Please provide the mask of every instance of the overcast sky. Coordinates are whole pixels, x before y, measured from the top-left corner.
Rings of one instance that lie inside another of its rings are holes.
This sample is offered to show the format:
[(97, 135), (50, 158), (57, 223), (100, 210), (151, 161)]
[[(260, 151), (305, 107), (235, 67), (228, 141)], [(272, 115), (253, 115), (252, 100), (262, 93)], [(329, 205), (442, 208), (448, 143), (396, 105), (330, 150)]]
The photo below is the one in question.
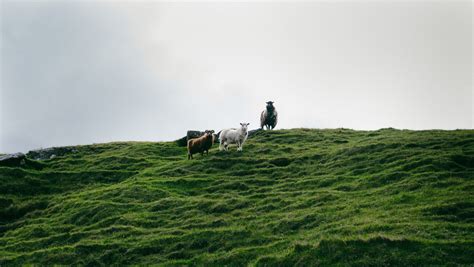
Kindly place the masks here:
[(273, 100), (280, 115), (278, 129), (291, 127), (375, 129), (389, 127), (415, 129), (440, 129), (474, 128), (472, 73), (472, 11), (472, 1), (378, 1), (275, 3), (186, 3), (70, 1), (1, 1), (0, 79), (0, 152), (27, 151), (34, 148), (128, 140), (173, 140), (184, 136), (188, 129), (219, 129), (238, 126), (239, 122), (250, 122), (250, 129), (259, 127), (259, 115), (268, 100)]

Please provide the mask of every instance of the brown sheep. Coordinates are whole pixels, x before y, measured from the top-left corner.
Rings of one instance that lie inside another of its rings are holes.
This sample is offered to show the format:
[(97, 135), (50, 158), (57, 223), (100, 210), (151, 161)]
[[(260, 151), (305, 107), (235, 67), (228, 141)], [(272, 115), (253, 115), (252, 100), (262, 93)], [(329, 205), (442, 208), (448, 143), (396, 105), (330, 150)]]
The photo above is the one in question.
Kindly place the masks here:
[(188, 140), (187, 146), (188, 150), (188, 159), (193, 159), (193, 154), (200, 153), (203, 155), (205, 151), (208, 155), (208, 151), (212, 146), (214, 139), (213, 135), (214, 131), (212, 130), (206, 130), (203, 136), (196, 138), (195, 138)]
[(207, 132), (211, 137), (211, 138), (206, 140), (203, 145), (203, 151), (205, 151), (207, 155), (208, 154), (208, 150), (212, 147), (212, 145), (215, 141), (215, 137), (214, 130), (207, 130), (204, 132)]

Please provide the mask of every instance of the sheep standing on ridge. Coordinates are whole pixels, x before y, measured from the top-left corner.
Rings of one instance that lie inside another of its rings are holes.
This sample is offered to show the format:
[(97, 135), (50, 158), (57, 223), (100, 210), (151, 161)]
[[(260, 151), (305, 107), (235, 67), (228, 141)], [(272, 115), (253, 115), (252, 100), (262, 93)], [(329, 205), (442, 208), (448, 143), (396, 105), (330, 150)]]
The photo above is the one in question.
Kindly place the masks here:
[(188, 152), (188, 159), (193, 159), (193, 154), (197, 153), (201, 153), (201, 155), (203, 155), (205, 151), (208, 155), (208, 151), (212, 146), (214, 138), (213, 135), (214, 131), (212, 130), (206, 130), (203, 136), (196, 138), (195, 138), (188, 140), (187, 144)]
[(204, 153), (205, 151), (207, 156), (208, 155), (208, 151), (212, 146), (213, 142), (214, 144), (215, 137), (214, 130), (206, 130), (205, 133), (208, 133), (211, 137), (210, 139), (206, 139), (206, 140), (202, 145), (202, 149)]
[(263, 129), (265, 125), (267, 130), (271, 130), (275, 128), (277, 124), (278, 118), (278, 114), (273, 104), (275, 102), (269, 101), (265, 103), (267, 104), (266, 109), (267, 110), (262, 111), (260, 119), (262, 129)]
[(229, 129), (225, 129), (221, 131), (219, 135), (219, 139), (220, 143), (219, 148), (221, 150), (225, 149), (227, 152), (228, 148), (228, 145), (233, 143), (237, 144), (237, 151), (242, 151), (242, 147), (248, 136), (247, 128), (248, 128), (249, 123), (240, 123), (241, 127), (237, 129), (233, 128)]

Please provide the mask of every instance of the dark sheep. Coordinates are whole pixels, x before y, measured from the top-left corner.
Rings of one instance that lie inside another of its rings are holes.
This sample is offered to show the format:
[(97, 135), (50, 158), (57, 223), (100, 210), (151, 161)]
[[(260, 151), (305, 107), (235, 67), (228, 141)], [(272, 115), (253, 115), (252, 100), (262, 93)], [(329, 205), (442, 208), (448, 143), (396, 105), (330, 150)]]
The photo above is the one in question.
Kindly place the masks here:
[(275, 128), (277, 124), (278, 118), (278, 114), (273, 104), (275, 102), (269, 101), (265, 103), (267, 104), (266, 108), (261, 114), (260, 120), (262, 129), (263, 129), (265, 125), (267, 130), (271, 130)]

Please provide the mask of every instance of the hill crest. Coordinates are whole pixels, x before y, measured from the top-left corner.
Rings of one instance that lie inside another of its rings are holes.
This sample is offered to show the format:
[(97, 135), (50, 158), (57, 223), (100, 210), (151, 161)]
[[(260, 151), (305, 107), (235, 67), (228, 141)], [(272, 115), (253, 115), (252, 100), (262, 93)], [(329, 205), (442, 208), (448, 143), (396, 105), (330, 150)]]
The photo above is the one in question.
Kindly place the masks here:
[(219, 152), (215, 145), (208, 156), (197, 155), (194, 160), (186, 160), (186, 149), (173, 142), (121, 142), (73, 147), (78, 151), (42, 161), (30, 160), (22, 167), (0, 167), (0, 265), (33, 263), (44, 264), (75, 264), (260, 265), (354, 264), (359, 265), (474, 264), (474, 202), (471, 197), (474, 190), (474, 130), (440, 131), (409, 131), (390, 129), (374, 131), (357, 131), (346, 129), (292, 129), (256, 133), (244, 147), (244, 151)]

